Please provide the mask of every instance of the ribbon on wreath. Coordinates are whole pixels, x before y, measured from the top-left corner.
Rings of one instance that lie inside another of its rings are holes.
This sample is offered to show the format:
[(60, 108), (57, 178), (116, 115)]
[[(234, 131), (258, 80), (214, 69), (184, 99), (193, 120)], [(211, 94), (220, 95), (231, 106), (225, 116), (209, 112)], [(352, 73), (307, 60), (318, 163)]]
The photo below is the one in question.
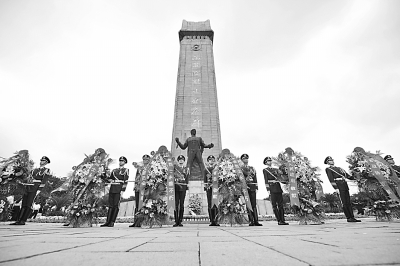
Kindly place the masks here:
[(395, 188), (399, 196), (400, 194), (400, 181), (399, 177), (396, 173), (397, 171), (385, 160), (379, 155), (378, 154), (374, 156), (371, 157), (374, 159), (380, 162), (388, 167), (391, 171), (389, 177), (394, 184), (395, 184)]
[(167, 201), (166, 199), (167, 209), (168, 213), (172, 215), (174, 213), (175, 203), (175, 195), (174, 176), (174, 165), (171, 156), (165, 157), (168, 168), (168, 174), (166, 190), (167, 190)]
[(146, 182), (148, 175), (148, 170), (145, 166), (141, 172), (141, 180), (139, 188), (139, 199), (134, 199), (139, 201), (138, 204), (138, 210), (136, 211), (139, 211), (143, 206), (144, 195)]
[(300, 206), (300, 204), (298, 194), (297, 182), (295, 172), (295, 167), (292, 160), (293, 151), (291, 148), (287, 148), (285, 153), (288, 155), (287, 168), (288, 175), (289, 181), (289, 192), (290, 202), (291, 206)]
[(377, 179), (387, 193), (391, 199), (395, 201), (399, 201), (399, 200), (395, 194), (391, 189), (388, 184), (385, 178), (381, 172), (376, 162), (377, 160), (367, 155), (366, 155), (368, 163), (371, 168), (371, 172), (373, 176)]
[(211, 208), (216, 207), (218, 207), (219, 204), (218, 199), (218, 167), (218, 163), (217, 163), (214, 168), (212, 172), (212, 188), (211, 186), (212, 192), (212, 204)]
[(320, 198), (324, 196), (323, 187), (322, 188), (321, 182), (317, 181), (316, 181), (315, 185), (316, 189), (315, 194), (316, 192), (316, 199), (319, 200)]
[(236, 158), (234, 157), (230, 160), (232, 160), (236, 173), (239, 178), (240, 181), (243, 185), (243, 187), (242, 191), (244, 199), (246, 203), (247, 208), (251, 211), (253, 211), (248, 193), (247, 189), (247, 185), (242, 171)]

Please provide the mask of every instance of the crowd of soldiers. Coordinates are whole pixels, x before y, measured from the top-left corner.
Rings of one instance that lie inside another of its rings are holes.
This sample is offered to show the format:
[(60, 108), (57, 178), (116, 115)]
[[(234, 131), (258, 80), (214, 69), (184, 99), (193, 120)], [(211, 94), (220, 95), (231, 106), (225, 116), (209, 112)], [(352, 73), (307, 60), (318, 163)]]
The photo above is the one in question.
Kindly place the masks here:
[[(175, 197), (174, 227), (182, 225), (186, 192), (188, 188), (189, 178), (194, 160), (198, 162), (204, 177), (204, 189), (207, 195), (208, 211), (210, 222), (210, 226), (219, 226), (217, 219), (217, 209), (212, 204), (212, 173), (217, 165), (215, 156), (210, 155), (207, 159), (207, 167), (203, 164), (202, 153), (204, 148), (212, 148), (213, 144), (206, 145), (201, 137), (196, 137), (196, 130), (192, 130), (191, 135), (183, 145), (177, 137), (176, 141), (178, 145), (182, 150), (188, 148), (188, 158), (186, 166), (184, 165), (186, 160), (185, 156), (181, 155), (177, 157), (177, 162), (174, 167)], [(285, 220), (283, 200), (283, 192), (281, 184), (287, 182), (287, 175), (279, 169), (272, 166), (272, 158), (267, 156), (262, 163), (267, 166), (263, 170), (264, 179), (267, 189), (270, 193), (270, 198), (274, 214), (279, 225), (289, 225)], [(119, 210), (121, 193), (125, 191), (129, 176), (129, 170), (125, 166), (128, 162), (126, 157), (122, 156), (119, 159), (119, 167), (106, 174), (106, 177), (111, 184), (108, 199), (108, 212), (106, 221), (101, 227), (113, 227)], [(40, 161), (40, 167), (33, 170), (30, 175), (31, 181), (27, 186), (26, 192), (22, 199), (22, 206), (16, 222), (10, 225), (24, 225), (31, 212), (31, 207), (35, 198), (40, 192), (45, 185), (50, 175), (50, 170), (46, 167), (50, 162), (49, 157), (43, 156)], [(333, 158), (329, 156), (323, 162), (329, 166), (325, 170), (331, 184), (340, 197), (342, 204), (343, 210), (348, 222), (362, 222), (354, 218), (353, 210), (350, 199), (349, 188), (345, 179), (354, 179), (342, 168), (335, 166)], [(249, 154), (244, 154), (240, 157), (242, 164), (241, 169), (247, 184), (249, 198), (252, 207), (252, 211), (248, 209), (249, 226), (263, 226), (259, 223), (256, 202), (256, 195), (258, 188), (258, 184), (256, 172), (254, 168), (248, 164), (249, 160)], [(139, 188), (143, 173), (143, 169), (149, 164), (151, 157), (147, 154), (142, 157), (143, 163), (137, 170), (134, 189), (136, 202), (135, 213), (139, 210), (140, 193)], [(400, 174), (400, 167), (395, 165), (394, 160), (389, 154), (384, 159), (389, 163), (399, 176)], [(130, 227), (139, 226), (134, 223)], [(17, 175), (22, 173), (14, 173)]]

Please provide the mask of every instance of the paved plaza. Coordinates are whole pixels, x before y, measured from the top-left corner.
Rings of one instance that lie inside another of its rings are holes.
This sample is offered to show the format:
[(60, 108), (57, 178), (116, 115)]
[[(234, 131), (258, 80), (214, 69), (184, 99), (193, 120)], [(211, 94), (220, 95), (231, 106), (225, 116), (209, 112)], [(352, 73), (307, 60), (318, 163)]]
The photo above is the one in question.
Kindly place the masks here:
[(236, 227), (210, 227), (206, 224), (186, 224), (182, 227), (175, 228), (168, 226), (153, 229), (131, 228), (125, 223), (119, 223), (113, 228), (101, 228), (97, 226), (90, 228), (66, 228), (58, 223), (29, 223), (24, 226), (11, 226), (6, 223), (0, 223), (0, 265), (58, 265), (164, 265), (232, 265), (236, 266), (245, 265), (400, 265), (400, 222), (377, 222), (371, 218), (364, 218), (362, 223), (348, 223), (344, 220), (327, 220), (325, 225), (299, 225), (293, 222), (288, 226), (279, 226), (273, 221), (263, 222), (263, 227), (240, 226)]

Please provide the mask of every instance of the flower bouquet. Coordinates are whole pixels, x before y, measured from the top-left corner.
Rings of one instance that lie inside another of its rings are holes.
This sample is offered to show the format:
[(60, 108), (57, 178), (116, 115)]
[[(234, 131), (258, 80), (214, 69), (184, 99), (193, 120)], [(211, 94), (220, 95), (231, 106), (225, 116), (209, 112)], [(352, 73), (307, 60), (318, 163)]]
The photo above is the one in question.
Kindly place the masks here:
[(97, 214), (100, 210), (100, 208), (94, 203), (93, 205), (80, 202), (71, 206), (67, 209), (67, 218), (70, 222), (70, 226), (73, 227), (91, 227), (94, 218), (97, 218)]
[(4, 222), (8, 220), (9, 216), (9, 203), (6, 197), (1, 195), (0, 196), (0, 222)]
[[(295, 188), (293, 183), (285, 185), (285, 189), (290, 192), (297, 191), (297, 195), (291, 196), (291, 204), (295, 214), (299, 217), (299, 224), (307, 224), (308, 221), (319, 224), (323, 222), (325, 216), (322, 205), (317, 200), (316, 194), (320, 185), (321, 181), (318, 173), (319, 169), (318, 167), (312, 167), (309, 160), (299, 152), (292, 151), (292, 153), (282, 152), (276, 157), (273, 157), (273, 163), (278, 166), (284, 175), (288, 176), (288, 167), (290, 167), (294, 173), (296, 183)], [(295, 198), (298, 198), (298, 203), (294, 204)]]
[(22, 195), (25, 191), (22, 183), (26, 181), (28, 177), (34, 166), (34, 162), (30, 158), (28, 150), (22, 150), (16, 153), (12, 156), (6, 159), (0, 160), (0, 194), (5, 196), (14, 195)]
[(390, 200), (379, 200), (374, 202), (370, 211), (372, 213), (375, 215), (377, 220), (380, 221), (391, 221), (394, 219), (399, 219), (400, 217), (400, 206), (399, 202), (395, 201), (388, 199)]
[(192, 215), (200, 215), (200, 214), (202, 210), (202, 198), (197, 194), (193, 194), (195, 195), (190, 196), (189, 201), (189, 206), (188, 204), (189, 209), (192, 213)]
[(166, 202), (160, 198), (156, 199), (145, 199), (142, 207), (136, 215), (137, 215), (137, 221), (141, 226), (143, 228), (151, 228), (155, 226), (161, 226), (168, 223), (168, 219), (167, 206)]
[(389, 167), (380, 156), (379, 151), (375, 154), (366, 152), (361, 148), (356, 148), (351, 155), (347, 156), (347, 161), (349, 164), (350, 173), (354, 178), (360, 190), (364, 191), (369, 199), (369, 204), (373, 207), (368, 211), (375, 215), (377, 220), (381, 221), (385, 220), (389, 221), (395, 218), (400, 218), (400, 208), (397, 188), (398, 190), (398, 185), (391, 177), (391, 172)]
[(246, 215), (246, 203), (244, 199), (243, 191), (247, 190), (247, 186), (243, 179), (241, 181), (237, 170), (241, 168), (236, 169), (233, 161), (238, 159), (230, 152), (228, 153), (223, 153), (219, 158), (216, 165), (218, 182), (218, 214), (216, 218), (220, 224), (227, 224), (232, 225), (236, 224), (240, 225), (248, 222)]
[(71, 227), (88, 227), (92, 226), (93, 218), (97, 218), (100, 209), (97, 205), (97, 201), (105, 194), (105, 172), (108, 168), (108, 166), (112, 161), (102, 148), (98, 148), (94, 154), (86, 157), (82, 163), (75, 167), (73, 167), (73, 171), (69, 178), (70, 185), (69, 188), (73, 198), (73, 203), (66, 209), (67, 216)]
[(149, 168), (149, 173), (146, 180), (144, 180), (145, 184), (145, 189), (148, 193), (157, 192), (160, 187), (162, 192), (163, 189), (165, 189), (165, 185), (167, 181), (168, 175), (168, 167), (166, 162), (161, 154), (156, 154), (150, 163)]

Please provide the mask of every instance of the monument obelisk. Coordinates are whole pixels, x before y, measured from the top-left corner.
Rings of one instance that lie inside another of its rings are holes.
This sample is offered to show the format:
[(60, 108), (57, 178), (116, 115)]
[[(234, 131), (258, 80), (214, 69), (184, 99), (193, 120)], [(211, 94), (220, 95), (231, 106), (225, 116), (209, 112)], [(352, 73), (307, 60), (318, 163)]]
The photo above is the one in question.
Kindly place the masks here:
[[(216, 83), (213, 50), (213, 41), (214, 33), (211, 28), (209, 20), (202, 22), (191, 22), (183, 20), (181, 29), (179, 32), (180, 50), (176, 92), (171, 152), (175, 158), (182, 153), (186, 158), (187, 150), (182, 150), (176, 145), (175, 138), (177, 137), (183, 142), (190, 136), (190, 129), (196, 129), (198, 136), (202, 137), (206, 144), (213, 143), (215, 148), (204, 150), (203, 159), (206, 162), (208, 155), (213, 155), (217, 158), (221, 151), (221, 138)], [(189, 179), (189, 190), (186, 197), (185, 207), (189, 199), (193, 194), (197, 194), (203, 199), (203, 213), (207, 213), (207, 204), (205, 191), (203, 189), (203, 182), (198, 166), (194, 165), (194, 168)]]

